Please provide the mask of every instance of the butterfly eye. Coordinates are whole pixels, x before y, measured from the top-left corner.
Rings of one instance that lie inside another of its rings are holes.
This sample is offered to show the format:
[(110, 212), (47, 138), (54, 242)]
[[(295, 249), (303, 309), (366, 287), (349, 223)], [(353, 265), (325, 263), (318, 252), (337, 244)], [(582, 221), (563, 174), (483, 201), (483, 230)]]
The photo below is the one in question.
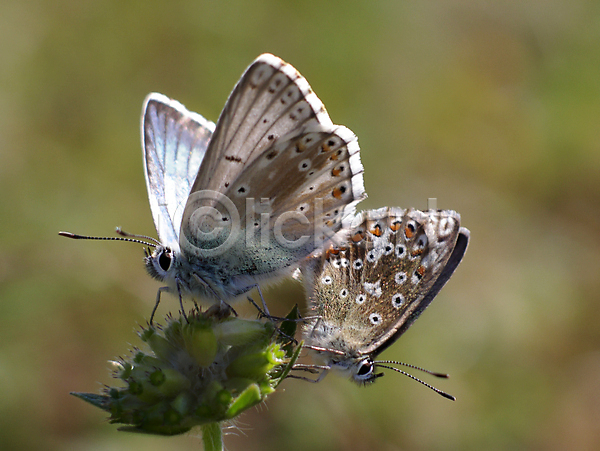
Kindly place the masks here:
[(371, 359), (366, 359), (359, 363), (359, 367), (357, 372), (356, 374), (357, 378), (362, 379), (369, 379), (370, 376), (373, 372), (373, 363)]
[(171, 251), (170, 250), (166, 250), (158, 255), (158, 262), (161, 269), (165, 271), (165, 272), (169, 270), (170, 267), (173, 260)]

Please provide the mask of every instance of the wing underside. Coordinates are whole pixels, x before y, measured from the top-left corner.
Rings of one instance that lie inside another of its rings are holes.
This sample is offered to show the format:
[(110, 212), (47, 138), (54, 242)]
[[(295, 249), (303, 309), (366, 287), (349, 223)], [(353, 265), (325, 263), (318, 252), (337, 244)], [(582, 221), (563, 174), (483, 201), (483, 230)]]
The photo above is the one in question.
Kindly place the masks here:
[(145, 174), (151, 210), (160, 242), (173, 249), (179, 249), (179, 232), (186, 201), (208, 147), (215, 125), (198, 114), (190, 112), (180, 103), (160, 94), (152, 93), (145, 99), (142, 118), (142, 144), (144, 155)]

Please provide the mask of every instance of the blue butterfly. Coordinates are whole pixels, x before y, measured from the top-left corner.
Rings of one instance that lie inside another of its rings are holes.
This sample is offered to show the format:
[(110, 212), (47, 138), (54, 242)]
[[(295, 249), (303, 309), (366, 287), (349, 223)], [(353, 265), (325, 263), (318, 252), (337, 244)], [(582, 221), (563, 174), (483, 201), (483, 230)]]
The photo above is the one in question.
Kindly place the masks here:
[(206, 299), (225, 301), (247, 292), (261, 282), (289, 274), (301, 260), (345, 232), (344, 224), (354, 215), (356, 204), (365, 197), (358, 143), (354, 134), (344, 126), (333, 125), (323, 105), (302, 76), (290, 65), (269, 53), (257, 58), (244, 73), (231, 94), (216, 125), (161, 94), (151, 93), (145, 101), (142, 119), (142, 135), (146, 180), (150, 204), (160, 243), (145, 259), (146, 267), (151, 276), (166, 283), (164, 290)]
[[(398, 362), (374, 360), (379, 354), (398, 339), (422, 313), (450, 278), (462, 260), (468, 246), (470, 231), (460, 225), (460, 214), (450, 210), (417, 210), (385, 207), (363, 212), (357, 215), (347, 241), (340, 246), (333, 246), (322, 254), (305, 259), (300, 268), (312, 316), (304, 330), (305, 344), (311, 350), (322, 371), (320, 379), (331, 369), (337, 369), (359, 384), (372, 382), (383, 373), (376, 373), (376, 368), (386, 368), (407, 374), (396, 368), (385, 365)], [(453, 397), (425, 384), (444, 396), (453, 399)]]

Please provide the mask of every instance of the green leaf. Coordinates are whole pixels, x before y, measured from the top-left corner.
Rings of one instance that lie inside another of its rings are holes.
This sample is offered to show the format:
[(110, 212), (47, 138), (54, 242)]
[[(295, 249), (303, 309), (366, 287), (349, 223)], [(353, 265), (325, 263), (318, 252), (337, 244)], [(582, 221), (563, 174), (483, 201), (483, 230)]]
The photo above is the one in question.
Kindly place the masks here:
[(300, 318), (299, 313), (298, 305), (296, 304), (285, 318), (291, 321), (283, 321), (279, 329), (284, 334), (290, 337), (294, 337), (297, 329), (298, 319)]
[(102, 395), (89, 393), (83, 393), (71, 392), (70, 394), (83, 400), (93, 405), (106, 411), (110, 411), (110, 407), (109, 405), (110, 401), (110, 397), (106, 395)]
[(229, 419), (233, 418), (238, 415), (243, 411), (257, 404), (262, 400), (260, 390), (257, 384), (251, 384), (247, 389), (238, 396), (226, 412), (225, 417)]
[(288, 363), (284, 366), (282, 371), (274, 386), (277, 387), (287, 376), (289, 374), (298, 358), (301, 351), (303, 347), (303, 340), (296, 347)]

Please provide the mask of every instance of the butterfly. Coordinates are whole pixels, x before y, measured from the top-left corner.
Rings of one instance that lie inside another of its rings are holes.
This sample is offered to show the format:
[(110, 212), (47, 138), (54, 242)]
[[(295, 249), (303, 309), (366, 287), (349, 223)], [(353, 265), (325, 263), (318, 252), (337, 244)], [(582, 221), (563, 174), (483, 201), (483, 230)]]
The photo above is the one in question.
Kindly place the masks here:
[(216, 125), (189, 111), (181, 103), (154, 92), (145, 99), (142, 117), (142, 147), (149, 200), (160, 243), (145, 257), (145, 265), (151, 276), (168, 284), (161, 290), (212, 300), (226, 301), (247, 292), (261, 282), (286, 275), (304, 258), (329, 241), (339, 239), (358, 202), (366, 197), (357, 138), (348, 128), (332, 123), (323, 105), (304, 78), (290, 65), (270, 54), (262, 54), (248, 67), (230, 95)]
[[(341, 246), (332, 246), (320, 255), (309, 257), (300, 268), (313, 319), (304, 326), (305, 344), (325, 370), (321, 377), (330, 369), (340, 370), (359, 384), (371, 382), (383, 374), (375, 371), (379, 366), (400, 371), (383, 365), (392, 362), (375, 360), (378, 355), (397, 340), (419, 316), (450, 278), (464, 256), (469, 240), (469, 231), (460, 225), (460, 214), (449, 210), (420, 210), (383, 207), (358, 214), (348, 240)], [(434, 389), (445, 396), (452, 397)]]

